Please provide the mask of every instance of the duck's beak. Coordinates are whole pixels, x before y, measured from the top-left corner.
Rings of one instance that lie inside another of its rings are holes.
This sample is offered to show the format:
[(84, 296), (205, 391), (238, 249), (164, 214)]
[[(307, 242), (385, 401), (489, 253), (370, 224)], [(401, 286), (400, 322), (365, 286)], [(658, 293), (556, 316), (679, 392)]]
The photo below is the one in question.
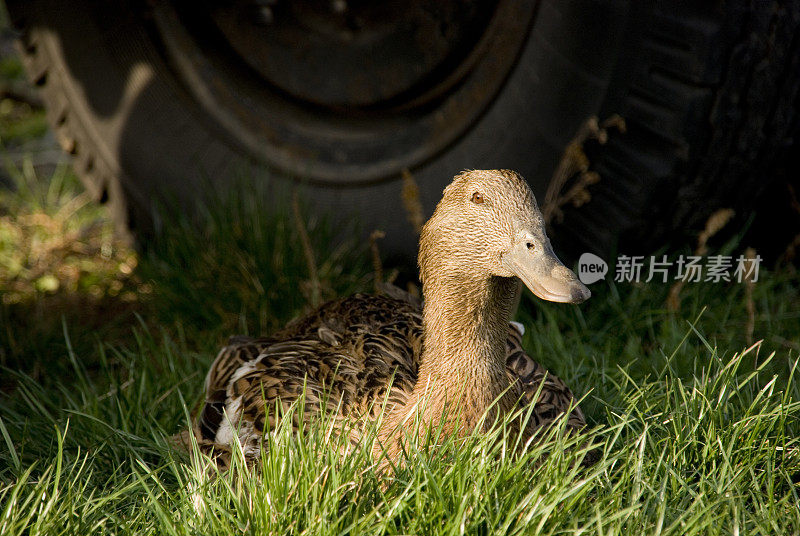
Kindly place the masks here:
[(549, 241), (545, 239), (543, 243), (528, 236), (524, 236), (516, 240), (511, 249), (501, 256), (501, 262), (504, 267), (521, 279), (526, 286), (537, 296), (544, 300), (563, 303), (580, 303), (588, 299), (591, 295), (590, 291), (577, 277), (573, 271), (563, 265), (552, 250)]

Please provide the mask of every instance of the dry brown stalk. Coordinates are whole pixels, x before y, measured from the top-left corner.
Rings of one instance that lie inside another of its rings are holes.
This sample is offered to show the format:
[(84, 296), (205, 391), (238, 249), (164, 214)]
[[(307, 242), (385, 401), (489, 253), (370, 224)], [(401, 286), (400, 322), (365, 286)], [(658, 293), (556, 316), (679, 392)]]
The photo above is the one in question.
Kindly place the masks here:
[(666, 306), (667, 310), (674, 312), (678, 311), (680, 308), (680, 293), (683, 288), (686, 282), (682, 279), (681, 280), (675, 281), (670, 288), (666, 302)]
[[(750, 271), (746, 271), (744, 275), (745, 291), (745, 305), (748, 316), (747, 319), (745, 334), (746, 334), (746, 340), (749, 345), (753, 345), (753, 337), (755, 321), (755, 307), (753, 297), (753, 293), (755, 285), (755, 281), (753, 279), (753, 273)], [(752, 262), (756, 259), (756, 250), (750, 247), (745, 250), (744, 257)]]
[(792, 263), (796, 255), (797, 249), (800, 248), (800, 234), (797, 234), (787, 246), (780, 258), (780, 262), (786, 265), (790, 270), (794, 269)]
[[(549, 225), (554, 219), (559, 222), (563, 220), (563, 213), (561, 208), (569, 202), (577, 208), (592, 200), (588, 187), (599, 182), (600, 176), (595, 172), (589, 170), (590, 162), (584, 150), (584, 143), (589, 140), (595, 140), (602, 145), (608, 141), (608, 132), (609, 128), (615, 128), (623, 134), (626, 130), (625, 120), (620, 116), (615, 114), (600, 123), (596, 116), (592, 116), (583, 123), (576, 134), (566, 147), (558, 166), (552, 176), (542, 204), (542, 211), (545, 222)], [(567, 182), (577, 175), (575, 182), (566, 192), (562, 192)]]
[(383, 266), (377, 241), (385, 237), (385, 232), (377, 229), (371, 233), (369, 238), (374, 274), (374, 288), (376, 294), (382, 294), (382, 284), (384, 280), (383, 275)]
[[(720, 231), (728, 223), (735, 213), (732, 209), (727, 208), (725, 209), (720, 209), (711, 214), (707, 220), (703, 231), (698, 236), (697, 245), (693, 255), (702, 256), (707, 253), (707, 244), (708, 240)], [(685, 280), (678, 280), (671, 286), (666, 302), (667, 309), (674, 312), (680, 309), (680, 293), (685, 284)]]
[(319, 280), (315, 257), (308, 233), (303, 220), (300, 208), (299, 197), (297, 190), (295, 189), (292, 196), (292, 209), (294, 222), (300, 238), (309, 274), (310, 290), (310, 300), (313, 307), (317, 307), (320, 303), (321, 299), (321, 285)]
[(694, 255), (707, 255), (707, 241), (721, 230), (728, 223), (735, 213), (731, 208), (716, 210), (708, 219), (704, 229), (698, 236), (698, 244)]
[[(789, 243), (779, 258), (779, 262), (786, 265), (790, 270), (794, 270), (793, 261), (796, 257), (797, 249), (800, 248), (800, 233), (798, 233)], [(786, 185), (789, 196), (789, 202), (790, 206), (796, 213), (800, 214), (800, 201), (799, 201), (795, 190), (792, 184), (787, 183)]]
[(403, 182), (401, 194), (403, 203), (408, 219), (417, 235), (419, 235), (425, 222), (423, 209), (420, 197), (419, 188), (413, 176), (407, 168), (402, 171), (402, 178)]

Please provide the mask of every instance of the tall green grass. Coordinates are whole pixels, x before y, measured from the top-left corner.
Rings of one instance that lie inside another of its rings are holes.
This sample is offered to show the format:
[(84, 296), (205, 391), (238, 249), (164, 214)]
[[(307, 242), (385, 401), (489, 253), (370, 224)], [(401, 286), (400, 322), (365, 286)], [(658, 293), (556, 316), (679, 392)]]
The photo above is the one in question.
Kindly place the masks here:
[[(495, 438), (503, 429), (414, 453), (395, 477), (381, 482), (372, 472), (367, 441), (344, 457), (325, 433), (325, 423), (310, 423), (299, 439), (283, 424), (271, 434), (259, 471), (238, 470), (210, 480), (206, 469), (170, 449), (167, 437), (186, 424), (186, 401), (197, 397), (203, 367), (211, 356), (187, 356), (172, 340), (141, 332), (134, 347), (112, 353), (124, 367), (105, 369), (101, 379), (88, 376), (75, 356), (75, 380), (54, 393), (21, 376), (16, 401), (4, 401), (1, 430), (3, 437), (0, 531), (4, 534), (83, 534), (98, 531), (122, 534), (345, 533), (626, 534), (795, 534), (800, 527), (799, 488), (798, 393), (794, 364), (785, 383), (765, 372), (774, 358), (757, 359), (755, 348), (723, 357), (688, 327), (686, 345), (695, 343), (708, 364), (700, 375), (685, 380), (668, 365), (646, 379), (633, 379), (624, 368), (605, 372), (616, 386), (616, 395), (597, 404), (603, 411), (591, 415), (598, 426), (585, 437), (534, 442), (521, 456), (511, 456)], [(585, 469), (580, 464), (582, 441), (588, 440), (602, 452), (599, 461)]]
[[(323, 301), (371, 287), (371, 269), (366, 257), (367, 246), (354, 238), (334, 240), (334, 235), (359, 237), (355, 223), (336, 230), (325, 215), (317, 215), (287, 188), (273, 185), (238, 183), (233, 181), (226, 190), (214, 195), (213, 208), (201, 205), (196, 216), (166, 214), (162, 217), (160, 234), (148, 243), (137, 274), (153, 287), (154, 312), (165, 322), (172, 323), (177, 320), (197, 333), (261, 333), (273, 331), (290, 319), (312, 307), (314, 300)], [(310, 249), (302, 247), (305, 239), (309, 241)], [(265, 207), (267, 199), (277, 200)]]
[[(406, 464), (391, 478), (377, 478), (370, 461), (368, 440), (342, 456), (340, 445), (326, 434), (325, 421), (309, 423), (298, 437), (282, 424), (265, 439), (269, 446), (257, 471), (245, 470), (236, 457), (232, 472), (212, 479), (198, 454), (185, 455), (171, 448), (169, 437), (187, 426), (191, 409), (201, 397), (203, 377), (220, 343), (233, 332), (267, 332), (310, 307), (309, 265), (290, 212), (269, 216), (248, 196), (233, 196), (198, 220), (175, 220), (149, 252), (139, 258), (132, 282), (139, 316), (127, 316), (110, 331), (81, 332), (81, 315), (60, 315), (48, 336), (59, 345), (41, 345), (17, 335), (14, 366), (0, 370), (0, 531), (1, 535), (106, 534), (676, 534), (800, 534), (800, 384), (796, 377), (800, 310), (797, 275), (764, 273), (753, 289), (756, 345), (746, 343), (746, 297), (740, 285), (688, 284), (683, 291), (683, 309), (671, 313), (664, 306), (668, 288), (656, 285), (595, 284), (592, 299), (579, 307), (543, 303), (526, 295), (517, 318), (528, 327), (523, 341), (528, 351), (567, 382), (581, 398), (592, 428), (585, 436), (566, 438), (554, 434), (512, 456), (502, 423), (491, 432), (411, 452)], [(301, 208), (304, 225), (313, 245), (318, 287), (324, 298), (370, 288), (370, 273), (363, 244), (330, 247), (333, 229)], [(30, 322), (13, 313), (26, 310), (17, 303), (5, 306), (5, 331), (26, 329)], [(595, 448), (600, 460), (586, 468), (579, 463), (588, 447)], [(36, 372), (25, 366), (25, 357), (36, 354), (43, 362)], [(24, 298), (38, 304), (53, 297), (39, 290)], [(82, 314), (92, 315), (90, 301)]]

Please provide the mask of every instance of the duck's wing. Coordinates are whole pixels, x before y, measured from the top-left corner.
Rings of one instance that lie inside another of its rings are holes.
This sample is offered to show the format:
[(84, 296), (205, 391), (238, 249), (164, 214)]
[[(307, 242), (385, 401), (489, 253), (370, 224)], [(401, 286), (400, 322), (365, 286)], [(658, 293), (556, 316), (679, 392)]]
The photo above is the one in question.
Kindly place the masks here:
[(401, 402), (415, 384), (422, 344), (421, 314), (410, 304), (385, 297), (357, 295), (325, 305), (268, 338), (256, 339), (241, 337), (231, 339), (214, 361), (206, 381), (206, 400), (196, 422), (195, 433), (204, 450), (226, 448), (237, 435), (247, 455), (257, 454), (264, 429), (273, 429), (281, 413), (305, 392), (303, 414), (294, 416), (305, 419), (320, 411), (323, 401), (336, 417), (363, 416), (374, 419), (386, 398), (390, 404)]
[(412, 294), (412, 293), (397, 286), (392, 283), (386, 282), (378, 282), (378, 288), (381, 293), (391, 298), (408, 303), (420, 311), (422, 311), (423, 301), (420, 296)]
[(562, 415), (570, 411), (567, 423), (568, 427), (578, 429), (583, 428), (586, 424), (584, 414), (578, 406), (572, 392), (562, 380), (550, 372), (528, 355), (522, 347), (521, 332), (513, 325), (509, 325), (507, 341), (507, 367), (511, 377), (517, 379), (521, 384), (523, 392), (523, 401), (526, 405), (534, 403), (531, 417), (535, 427), (547, 426)]
[(273, 338), (257, 338), (242, 336), (233, 336), (218, 353), (207, 374), (205, 382), (205, 400), (195, 423), (195, 433), (199, 441), (213, 441), (224, 417), (223, 412), (226, 403), (228, 386), (233, 376), (242, 366), (257, 359), (265, 349), (275, 342)]

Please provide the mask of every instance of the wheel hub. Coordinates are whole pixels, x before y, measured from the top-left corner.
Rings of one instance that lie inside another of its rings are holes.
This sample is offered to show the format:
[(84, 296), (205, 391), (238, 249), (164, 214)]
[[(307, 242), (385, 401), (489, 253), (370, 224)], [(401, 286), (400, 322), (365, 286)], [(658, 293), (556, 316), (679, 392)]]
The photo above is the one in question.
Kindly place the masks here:
[(534, 9), (533, 3), (508, 0), (449, 0), (435, 3), (413, 0), (402, 3), (361, 0), (257, 0), (188, 2), (158, 3), (153, 14), (167, 52), (192, 94), (243, 149), (286, 174), (312, 181), (345, 186), (386, 179), (426, 161), (460, 136), (491, 103), (511, 69), (526, 37)]

